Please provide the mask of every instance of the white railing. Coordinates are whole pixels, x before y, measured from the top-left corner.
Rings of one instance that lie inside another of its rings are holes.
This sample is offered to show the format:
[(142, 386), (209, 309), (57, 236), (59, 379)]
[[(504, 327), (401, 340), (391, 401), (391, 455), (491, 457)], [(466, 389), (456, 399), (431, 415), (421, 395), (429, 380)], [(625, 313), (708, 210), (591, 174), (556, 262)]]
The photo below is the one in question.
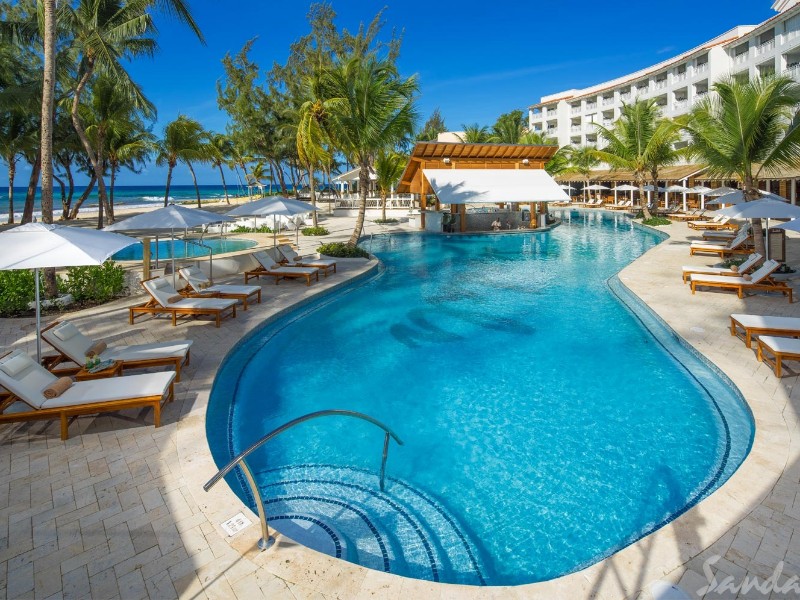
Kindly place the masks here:
[(676, 72), (673, 76), (674, 81), (682, 81), (686, 79), (687, 77), (687, 73), (688, 72), (685, 71), (681, 72)]
[(551, 127), (547, 129), (546, 132), (549, 135), (554, 135), (557, 133), (558, 129), (557, 127)]
[(791, 65), (785, 70), (784, 70), (783, 74), (796, 79), (800, 79), (800, 64), (794, 64), (796, 65)]
[(586, 105), (586, 109), (589, 110), (593, 110), (597, 108), (597, 103), (595, 102), (591, 103), (587, 103)]
[(688, 99), (683, 99), (681, 100), (675, 100), (673, 104), (673, 109), (674, 111), (678, 111), (685, 110), (688, 106)]
[(708, 62), (696, 65), (695, 64), (694, 71), (695, 74), (699, 74), (704, 73), (708, 71)]
[(605, 106), (613, 105), (614, 101), (613, 97), (602, 98), (602, 105)]
[(580, 133), (584, 130), (582, 125), (572, 125), (570, 129), (571, 134), (572, 133)]
[(620, 100), (626, 102), (630, 100), (632, 96), (631, 92), (626, 93), (620, 94)]
[(775, 48), (776, 43), (775, 38), (770, 40), (759, 45), (756, 49), (756, 55), (764, 54)]
[(708, 92), (704, 92), (700, 93), (696, 93), (693, 98), (693, 103), (696, 103), (701, 101), (707, 96)]
[(800, 29), (795, 29), (785, 33), (784, 36), (786, 41), (792, 40), (800, 35)]
[(579, 106), (573, 106), (571, 109), (571, 114), (580, 114), (581, 112), (581, 107)]
[(662, 79), (664, 80), (656, 80), (654, 83), (654, 89), (658, 90), (666, 88), (668, 83), (666, 79)]
[(544, 118), (544, 113), (540, 112), (538, 113), (533, 113), (531, 117), (533, 121), (534, 120), (537, 121), (545, 119)]
[(602, 121), (602, 125), (606, 127), (608, 127), (612, 126), (614, 122), (613, 119), (606, 119)]
[(748, 59), (748, 54), (749, 53), (745, 52), (741, 54), (739, 54), (734, 56), (734, 64), (740, 64), (744, 62)]

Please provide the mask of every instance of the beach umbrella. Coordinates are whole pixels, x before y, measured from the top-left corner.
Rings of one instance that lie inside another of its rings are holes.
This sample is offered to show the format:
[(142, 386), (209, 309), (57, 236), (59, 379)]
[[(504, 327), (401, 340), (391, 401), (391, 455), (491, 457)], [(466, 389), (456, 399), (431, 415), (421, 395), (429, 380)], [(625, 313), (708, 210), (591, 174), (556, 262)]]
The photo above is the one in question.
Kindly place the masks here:
[(590, 185), (585, 188), (588, 191), (596, 191), (607, 190), (611, 188), (609, 188), (600, 184), (592, 184), (594, 185)]
[[(796, 218), (800, 217), (800, 206), (793, 205), (779, 196), (769, 193), (769, 197), (765, 197), (758, 200), (743, 202), (717, 211), (717, 214), (721, 214), (732, 218), (765, 219), (767, 233), (769, 230), (769, 219), (783, 219)], [(769, 259), (769, 245), (767, 242), (766, 246), (767, 260)]]
[(37, 362), (41, 363), (41, 327), (39, 270), (43, 268), (51, 268), (77, 266), (100, 265), (117, 252), (139, 241), (126, 236), (92, 229), (40, 223), (28, 223), (0, 233), (0, 246), (3, 250), (0, 254), (0, 270), (34, 269), (35, 283), (36, 337)]
[(665, 198), (665, 206), (669, 205), (668, 204), (668, 193), (683, 193), (683, 210), (686, 211), (687, 209), (686, 198), (686, 194), (690, 188), (680, 185), (670, 185), (665, 190), (666, 193)]
[(266, 198), (243, 204), (233, 209), (226, 214), (231, 217), (244, 216), (273, 216), (273, 239), (274, 245), (277, 245), (276, 235), (277, 221), (277, 216), (292, 216), (319, 210), (316, 207), (309, 203), (285, 197), (275, 197), (273, 198)]
[[(151, 231), (170, 230), (172, 247), (171, 257), (173, 281), (173, 286), (176, 286), (175, 254), (174, 248), (175, 229), (188, 229), (209, 224), (232, 221), (229, 217), (212, 212), (178, 205), (171, 205), (124, 219), (104, 228), (104, 231)], [(213, 273), (209, 275), (213, 279)]]
[[(747, 202), (744, 191), (742, 190), (735, 190), (727, 194), (715, 198), (707, 202), (707, 204), (718, 204), (735, 205)], [(780, 196), (767, 192), (759, 191), (763, 200), (766, 198), (782, 202), (789, 202)]]
[(629, 197), (630, 200), (633, 201), (633, 192), (638, 190), (639, 188), (633, 185), (628, 184), (625, 184), (614, 187), (613, 189), (615, 192), (615, 203), (616, 201), (616, 196), (617, 192), (622, 191), (626, 191), (630, 192)]
[(705, 186), (695, 186), (692, 188), (690, 188), (689, 193), (698, 194), (701, 196), (700, 201), (700, 208), (703, 209), (705, 208), (705, 197), (708, 193), (714, 191), (710, 188)]
[(738, 190), (730, 187), (724, 186), (719, 188), (715, 188), (708, 192), (706, 192), (706, 196), (713, 197), (720, 196), (734, 192)]

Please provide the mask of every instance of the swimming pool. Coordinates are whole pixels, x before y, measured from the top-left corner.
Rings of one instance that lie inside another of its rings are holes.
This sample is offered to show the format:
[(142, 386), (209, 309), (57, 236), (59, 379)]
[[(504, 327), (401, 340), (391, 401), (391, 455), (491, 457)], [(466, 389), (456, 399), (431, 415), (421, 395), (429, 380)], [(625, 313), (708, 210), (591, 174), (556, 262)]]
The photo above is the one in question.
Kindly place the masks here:
[[(362, 411), (391, 426), (406, 444), (390, 448), (385, 494), (377, 486), (383, 432), (369, 425), (339, 417), (313, 421), (289, 431), (248, 460), (262, 489), (271, 526), (314, 548), (369, 567), (413, 577), (453, 583), (511, 585), (551, 579), (590, 565), (671, 521), (723, 483), (745, 458), (753, 437), (753, 420), (740, 395), (647, 311), (612, 276), (660, 240), (654, 233), (633, 226), (625, 215), (564, 211), (565, 223), (549, 233), (477, 236), (401, 235), (373, 238), (371, 249), (386, 265), (382, 275), (276, 321), (242, 342), (222, 364), (212, 391), (207, 431), (214, 457), (220, 465), (266, 432), (299, 415), (330, 407)], [(252, 499), (237, 476), (228, 476), (229, 485), (252, 507)]]
[[(211, 238), (202, 240), (203, 245), (210, 247), (214, 255), (238, 251), (254, 247), (258, 242), (244, 239)], [(174, 244), (175, 258), (207, 257), (209, 253), (208, 249), (176, 238)], [(143, 260), (143, 244), (137, 244), (128, 247), (113, 255), (113, 260)], [(159, 260), (172, 259), (172, 241), (168, 239), (160, 239), (157, 246)], [(150, 241), (151, 261), (156, 259), (156, 241)]]

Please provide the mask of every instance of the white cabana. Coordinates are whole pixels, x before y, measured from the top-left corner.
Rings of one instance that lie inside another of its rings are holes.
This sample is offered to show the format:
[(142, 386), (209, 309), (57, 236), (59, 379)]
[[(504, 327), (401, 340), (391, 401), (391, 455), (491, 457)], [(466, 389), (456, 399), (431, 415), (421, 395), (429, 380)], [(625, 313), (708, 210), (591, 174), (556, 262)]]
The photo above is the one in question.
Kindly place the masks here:
[(546, 171), (537, 169), (424, 169), (424, 175), (430, 183), (441, 203), (448, 204), (499, 203), (569, 202), (570, 198)]

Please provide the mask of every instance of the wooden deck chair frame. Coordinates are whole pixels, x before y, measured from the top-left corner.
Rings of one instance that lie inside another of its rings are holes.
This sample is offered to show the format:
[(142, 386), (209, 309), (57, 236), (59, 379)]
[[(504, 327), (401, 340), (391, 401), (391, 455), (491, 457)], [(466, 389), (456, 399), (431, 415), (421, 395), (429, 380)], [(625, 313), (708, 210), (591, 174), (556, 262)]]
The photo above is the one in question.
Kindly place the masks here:
[[(148, 301), (139, 305), (129, 307), (129, 324), (134, 324), (135, 319), (143, 315), (150, 314), (170, 314), (173, 326), (177, 326), (177, 316), (184, 316), (197, 317), (205, 315), (209, 315), (215, 317), (215, 323), (218, 328), (221, 326), (221, 320), (226, 314), (230, 310), (232, 318), (236, 318), (236, 303), (227, 308), (203, 308), (191, 307), (193, 308), (165, 307), (152, 296)], [(149, 281), (158, 278), (154, 277), (141, 282), (148, 295), (150, 295), (149, 290), (143, 285), (145, 281)]]
[(784, 282), (780, 281), (775, 281), (767, 278), (761, 282), (755, 284), (749, 283), (745, 284), (733, 281), (729, 282), (705, 281), (690, 281), (692, 294), (694, 295), (697, 287), (714, 287), (724, 289), (730, 289), (736, 291), (739, 299), (744, 298), (744, 294), (745, 290), (779, 292), (788, 297), (790, 303), (793, 303), (793, 289)]
[(730, 326), (731, 335), (737, 337), (743, 341), (748, 349), (752, 347), (753, 336), (770, 335), (785, 337), (800, 338), (800, 330), (794, 329), (789, 329), (762, 327), (748, 327), (743, 324), (732, 315)]

